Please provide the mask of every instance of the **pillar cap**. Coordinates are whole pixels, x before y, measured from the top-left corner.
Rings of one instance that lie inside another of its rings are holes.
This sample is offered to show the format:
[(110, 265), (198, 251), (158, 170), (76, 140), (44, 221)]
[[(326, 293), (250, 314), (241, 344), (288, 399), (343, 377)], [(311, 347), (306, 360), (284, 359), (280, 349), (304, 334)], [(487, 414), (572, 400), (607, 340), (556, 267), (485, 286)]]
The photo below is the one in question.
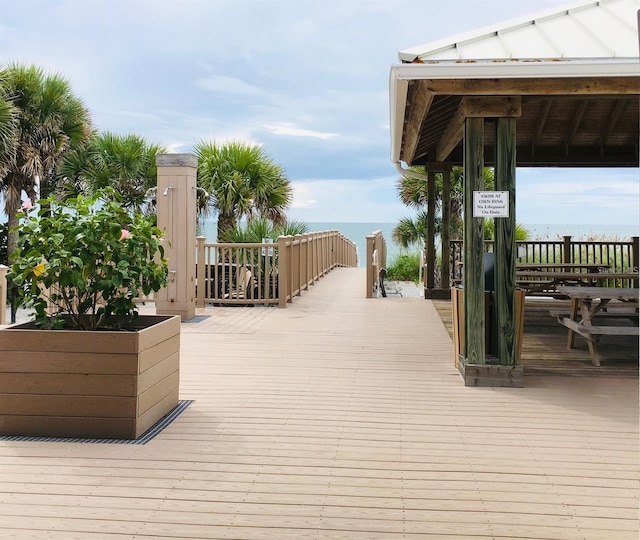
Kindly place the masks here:
[(175, 153), (177, 154), (156, 154), (156, 166), (173, 167), (197, 167), (198, 162), (197, 157), (193, 154), (185, 153), (181, 154)]

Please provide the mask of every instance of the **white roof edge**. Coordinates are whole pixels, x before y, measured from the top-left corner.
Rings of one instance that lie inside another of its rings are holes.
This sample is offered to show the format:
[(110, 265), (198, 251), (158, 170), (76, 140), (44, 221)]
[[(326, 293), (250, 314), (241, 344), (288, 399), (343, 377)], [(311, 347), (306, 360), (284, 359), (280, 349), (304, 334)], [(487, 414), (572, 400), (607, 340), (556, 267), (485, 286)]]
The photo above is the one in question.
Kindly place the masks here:
[(565, 15), (569, 11), (600, 3), (601, 0), (580, 0), (542, 11), (481, 28), (476, 30), (409, 48), (399, 51), (398, 56), (399, 60), (404, 63), (411, 63), (427, 51), (432, 53), (444, 48), (449, 48), (455, 44), (477, 40), (483, 37), (494, 35), (499, 32), (523, 25), (532, 24), (536, 21), (545, 18)]
[(605, 77), (640, 77), (640, 62), (635, 58), (626, 60), (620, 59), (608, 59), (600, 61), (528, 62), (442, 62), (426, 64), (397, 64), (390, 67), (390, 111), (391, 161), (397, 164), (400, 160), (401, 138), (407, 94), (408, 80), (441, 79), (480, 79), (553, 77), (557, 78), (588, 77), (594, 78)]
[(584, 77), (640, 76), (640, 63), (636, 57), (628, 59), (609, 59), (597, 61), (544, 61), (514, 62), (510, 61), (500, 62), (443, 62), (419, 64), (397, 64), (391, 66), (391, 78), (399, 80), (442, 79), (455, 78), (460, 79), (557, 77), (555, 78)]

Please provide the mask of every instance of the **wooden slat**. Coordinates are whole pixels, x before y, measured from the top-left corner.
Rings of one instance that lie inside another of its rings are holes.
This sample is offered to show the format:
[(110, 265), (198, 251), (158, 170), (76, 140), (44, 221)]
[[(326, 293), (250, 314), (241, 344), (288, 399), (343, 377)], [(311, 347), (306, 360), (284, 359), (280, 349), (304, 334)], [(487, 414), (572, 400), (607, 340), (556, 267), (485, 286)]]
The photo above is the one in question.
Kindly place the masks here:
[[(451, 359), (453, 347), (437, 301), (397, 297), (365, 299), (365, 270), (340, 268), (333, 270), (285, 309), (214, 307), (198, 312), (208, 318), (181, 326), (180, 398), (195, 402), (154, 440), (143, 446), (0, 441), (0, 532), (3, 538), (37, 539), (160, 538), (189, 539), (212, 538), (274, 539), (537, 538), (637, 540), (638, 474), (637, 352), (634, 370), (608, 366), (606, 347), (602, 347), (603, 368), (591, 367), (587, 349), (565, 350), (566, 331), (549, 314), (549, 302), (544, 302), (544, 318), (525, 319), (524, 363), (531, 367), (530, 352), (536, 349), (539, 369), (525, 370), (525, 389), (464, 388)], [(624, 344), (614, 354), (633, 365), (633, 351)], [(546, 372), (542, 359), (556, 356), (556, 371)]]

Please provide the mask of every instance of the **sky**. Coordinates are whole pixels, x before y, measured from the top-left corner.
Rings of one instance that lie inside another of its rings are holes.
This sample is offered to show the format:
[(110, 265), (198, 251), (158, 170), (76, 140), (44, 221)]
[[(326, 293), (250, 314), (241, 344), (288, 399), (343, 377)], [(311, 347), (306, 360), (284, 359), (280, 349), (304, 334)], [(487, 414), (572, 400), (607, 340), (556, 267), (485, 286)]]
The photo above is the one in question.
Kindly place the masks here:
[[(564, 0), (0, 0), (0, 66), (12, 63), (32, 64), (66, 77), (90, 111), (96, 128), (120, 134), (135, 133), (174, 152), (189, 153), (198, 141), (240, 140), (263, 145), (270, 158), (283, 167), (294, 189), (294, 202), (288, 213), (289, 218), (309, 222), (394, 222), (413, 213), (399, 202), (396, 187), (399, 176), (390, 160), (389, 103), (389, 71), (398, 60), (397, 51), (567, 4)], [(609, 170), (517, 169), (517, 222), (537, 223), (637, 225), (639, 212), (639, 170)]]

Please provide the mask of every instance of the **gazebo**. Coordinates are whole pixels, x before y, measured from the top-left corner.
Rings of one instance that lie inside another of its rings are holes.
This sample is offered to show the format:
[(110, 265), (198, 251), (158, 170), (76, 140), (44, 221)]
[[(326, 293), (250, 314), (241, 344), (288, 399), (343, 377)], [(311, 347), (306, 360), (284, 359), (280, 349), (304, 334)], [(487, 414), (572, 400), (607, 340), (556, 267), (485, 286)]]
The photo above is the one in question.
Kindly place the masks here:
[[(639, 125), (640, 65), (637, 42), (640, 0), (583, 0), (563, 7), (442, 41), (400, 51), (400, 64), (390, 67), (391, 160), (402, 175), (417, 176), (405, 167), (424, 167), (429, 196), (426, 297), (436, 297), (440, 291), (434, 287), (433, 272), (435, 264), (435, 173), (443, 173), (442, 275), (448, 275), (449, 180), (452, 166), (464, 166), (464, 298), (465, 346), (459, 366), (466, 385), (523, 386), (522, 367), (517, 364), (515, 321), (515, 203), (517, 167), (639, 167)], [(487, 195), (496, 201), (495, 278), (495, 321), (498, 338), (496, 359), (485, 357), (483, 242), (483, 221), (487, 208), (478, 202)], [(482, 171), (486, 165), (494, 168), (496, 194), (483, 192)]]

